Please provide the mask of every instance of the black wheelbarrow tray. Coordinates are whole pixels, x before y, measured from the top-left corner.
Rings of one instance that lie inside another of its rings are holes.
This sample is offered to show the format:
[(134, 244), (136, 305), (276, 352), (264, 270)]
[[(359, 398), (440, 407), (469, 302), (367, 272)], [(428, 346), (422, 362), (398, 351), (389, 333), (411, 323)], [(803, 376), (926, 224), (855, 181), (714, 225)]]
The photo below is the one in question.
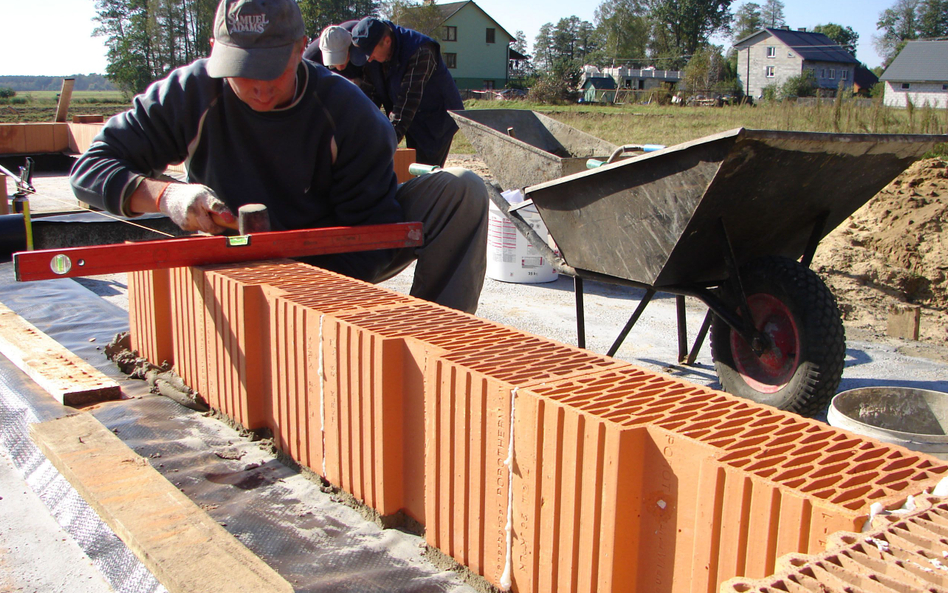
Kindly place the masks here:
[(617, 150), (617, 146), (546, 116), (529, 110), (497, 109), (493, 110), (466, 110), (449, 112), (481, 158), (489, 168), (494, 179), (505, 189), (518, 189), (586, 170), (588, 158), (606, 159)]
[[(731, 393), (805, 415), (823, 411), (840, 383), (845, 355), (845, 340), (841, 316), (832, 293), (809, 267), (819, 241), (937, 143), (948, 141), (948, 136), (843, 134), (751, 130), (739, 128), (525, 188), (526, 202), (513, 208), (495, 191), (491, 198), (552, 262), (558, 271), (575, 277), (580, 347), (584, 346), (582, 311), (582, 278), (645, 288), (646, 294), (608, 354), (613, 356), (656, 290), (679, 296), (679, 362), (692, 362), (710, 328), (712, 355), (722, 386)], [(691, 353), (686, 353), (683, 296), (697, 297), (710, 308)], [(553, 251), (515, 211), (534, 203), (559, 253)]]

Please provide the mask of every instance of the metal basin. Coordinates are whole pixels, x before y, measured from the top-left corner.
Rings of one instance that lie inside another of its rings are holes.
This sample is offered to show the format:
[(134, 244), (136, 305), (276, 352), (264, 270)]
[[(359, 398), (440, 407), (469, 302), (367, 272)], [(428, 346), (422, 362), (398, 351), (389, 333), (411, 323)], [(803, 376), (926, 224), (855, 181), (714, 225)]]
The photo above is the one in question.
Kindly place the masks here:
[(449, 112), (491, 172), (492, 176), (505, 189), (519, 189), (585, 170), (588, 158), (606, 159), (616, 150), (617, 146), (538, 113), (525, 110), (502, 109), (498, 110), (467, 110)]
[(948, 459), (948, 436), (945, 429), (948, 425), (948, 393), (930, 390), (901, 387), (864, 387), (841, 392), (832, 399), (827, 416), (829, 424), (861, 435), (873, 437), (883, 442), (901, 445), (909, 449), (927, 453), (942, 459)]
[(721, 234), (724, 226), (739, 265), (768, 254), (799, 259), (819, 225), (821, 239), (937, 143), (948, 140), (948, 136), (844, 134), (750, 130), (739, 128), (526, 188), (525, 195), (532, 200), (567, 263), (574, 268), (608, 275), (660, 288), (688, 284), (714, 285), (729, 275), (724, 255), (728, 247)]

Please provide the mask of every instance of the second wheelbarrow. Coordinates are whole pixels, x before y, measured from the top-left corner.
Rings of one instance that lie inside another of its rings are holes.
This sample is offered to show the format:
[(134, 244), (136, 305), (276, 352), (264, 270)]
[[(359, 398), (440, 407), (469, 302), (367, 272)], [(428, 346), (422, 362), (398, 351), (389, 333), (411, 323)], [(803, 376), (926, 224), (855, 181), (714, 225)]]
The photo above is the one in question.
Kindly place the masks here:
[(547, 246), (499, 195), (491, 198), (554, 263), (559, 272), (576, 277), (578, 325), (582, 347), (582, 278), (646, 288), (646, 294), (609, 353), (614, 354), (655, 291), (699, 298), (710, 310), (692, 353), (692, 359), (710, 325), (712, 354), (723, 388), (731, 393), (805, 415), (823, 410), (840, 383), (845, 355), (845, 337), (840, 313), (831, 292), (809, 266), (820, 240), (938, 142), (948, 142), (948, 136), (841, 134), (752, 130), (740, 128), (525, 188), (526, 205), (534, 203), (560, 253)]

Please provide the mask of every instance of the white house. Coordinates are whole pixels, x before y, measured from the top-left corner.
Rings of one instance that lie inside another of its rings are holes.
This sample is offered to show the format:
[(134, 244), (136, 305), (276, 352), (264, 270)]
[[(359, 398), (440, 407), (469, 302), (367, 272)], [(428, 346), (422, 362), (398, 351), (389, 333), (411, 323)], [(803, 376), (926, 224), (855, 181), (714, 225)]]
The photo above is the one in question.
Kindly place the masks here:
[(830, 94), (834, 93), (841, 82), (844, 87), (852, 87), (855, 70), (859, 63), (848, 51), (821, 33), (808, 32), (804, 29), (793, 31), (788, 28), (765, 28), (735, 43), (734, 47), (738, 52), (738, 79), (746, 97), (760, 97), (764, 88), (771, 85), (781, 85), (792, 77), (800, 76), (805, 69), (813, 72), (818, 88), (826, 90)]
[(909, 41), (899, 54), (886, 69), (879, 79), (885, 83), (884, 102), (886, 106), (906, 107), (909, 98), (916, 107), (928, 104), (933, 107), (948, 108), (948, 41)]

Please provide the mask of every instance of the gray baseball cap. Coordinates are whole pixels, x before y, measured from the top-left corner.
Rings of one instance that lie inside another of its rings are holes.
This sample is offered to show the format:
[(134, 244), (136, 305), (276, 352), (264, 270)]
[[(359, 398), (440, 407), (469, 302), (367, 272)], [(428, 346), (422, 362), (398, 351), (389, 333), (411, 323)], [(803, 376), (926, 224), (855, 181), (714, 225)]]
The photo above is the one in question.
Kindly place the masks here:
[(319, 38), (319, 48), (321, 52), (324, 66), (335, 66), (340, 65), (346, 62), (349, 56), (349, 50), (351, 46), (351, 35), (349, 31), (342, 27), (333, 25), (328, 27), (323, 30)]
[(296, 42), (306, 35), (301, 13), (296, 0), (222, 0), (217, 9), (214, 26), (214, 42), (208, 66), (208, 74), (215, 78), (235, 77), (259, 80), (272, 80), (278, 78), (285, 70)]

